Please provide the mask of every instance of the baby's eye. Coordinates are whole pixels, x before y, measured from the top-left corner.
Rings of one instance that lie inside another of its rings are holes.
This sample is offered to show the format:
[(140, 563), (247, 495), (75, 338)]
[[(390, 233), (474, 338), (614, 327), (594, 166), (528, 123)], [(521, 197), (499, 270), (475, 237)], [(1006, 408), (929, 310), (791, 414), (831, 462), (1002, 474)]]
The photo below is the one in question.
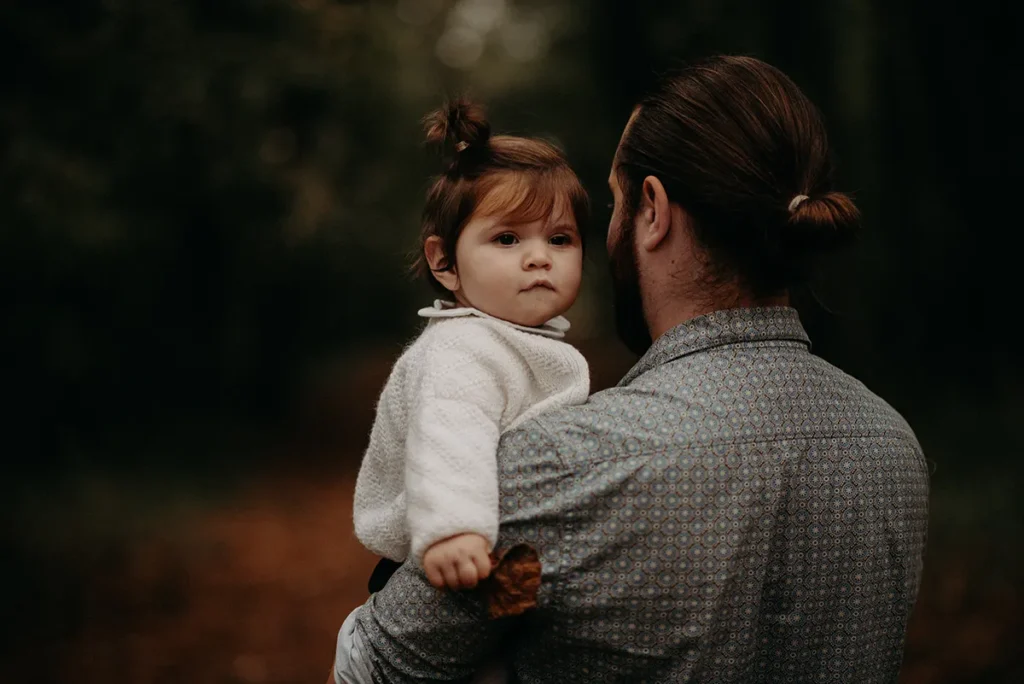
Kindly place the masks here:
[(508, 233), (498, 235), (495, 239), (498, 243), (504, 246), (510, 246), (514, 245), (518, 241), (515, 235)]
[(550, 240), (550, 243), (556, 246), (567, 246), (571, 244), (572, 240), (570, 236), (562, 234), (553, 236)]

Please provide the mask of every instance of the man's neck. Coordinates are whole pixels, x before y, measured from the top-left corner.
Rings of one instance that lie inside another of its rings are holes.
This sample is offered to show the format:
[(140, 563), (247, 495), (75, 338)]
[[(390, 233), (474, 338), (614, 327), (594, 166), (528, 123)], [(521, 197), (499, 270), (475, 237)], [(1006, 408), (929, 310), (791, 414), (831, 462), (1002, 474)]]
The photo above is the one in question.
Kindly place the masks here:
[(653, 297), (651, 302), (645, 302), (645, 313), (652, 340), (656, 340), (662, 335), (676, 326), (703, 315), (726, 309), (789, 306), (790, 298), (788, 293), (767, 297), (756, 298), (737, 290), (733, 290), (728, 294), (718, 291), (715, 296), (695, 297)]

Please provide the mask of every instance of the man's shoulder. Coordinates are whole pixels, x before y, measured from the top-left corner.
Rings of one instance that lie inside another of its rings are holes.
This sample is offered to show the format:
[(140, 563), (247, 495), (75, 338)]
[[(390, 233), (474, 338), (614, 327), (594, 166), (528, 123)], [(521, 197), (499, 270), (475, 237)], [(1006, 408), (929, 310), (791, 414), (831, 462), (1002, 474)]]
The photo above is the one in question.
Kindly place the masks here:
[(920, 447), (915, 434), (905, 417), (892, 405), (858, 378), (820, 357), (808, 355), (811, 360), (802, 370), (804, 382), (808, 385), (808, 400), (820, 416), (819, 420), (833, 419), (850, 426), (850, 431), (866, 436), (872, 435), (901, 440), (914, 450), (920, 452)]
[(538, 456), (538, 450), (546, 450), (548, 456), (564, 462), (566, 457), (575, 456), (585, 452), (594, 456), (617, 454), (637, 431), (644, 430), (650, 421), (643, 418), (643, 414), (656, 417), (662, 410), (668, 410), (665, 398), (651, 395), (641, 396), (627, 387), (613, 387), (592, 394), (584, 403), (564, 406), (542, 413), (503, 435), (500, 450), (505, 457)]

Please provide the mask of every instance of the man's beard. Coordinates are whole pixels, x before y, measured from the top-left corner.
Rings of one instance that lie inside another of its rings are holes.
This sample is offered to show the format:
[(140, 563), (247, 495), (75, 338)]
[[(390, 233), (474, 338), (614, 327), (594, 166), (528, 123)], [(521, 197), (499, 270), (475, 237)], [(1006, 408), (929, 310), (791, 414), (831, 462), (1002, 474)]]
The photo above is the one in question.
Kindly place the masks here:
[(626, 221), (623, 226), (622, 233), (609, 256), (614, 298), (616, 327), (619, 338), (630, 351), (641, 356), (651, 347), (652, 341), (647, 323), (644, 316), (643, 307), (639, 284), (639, 273), (634, 233), (633, 221)]

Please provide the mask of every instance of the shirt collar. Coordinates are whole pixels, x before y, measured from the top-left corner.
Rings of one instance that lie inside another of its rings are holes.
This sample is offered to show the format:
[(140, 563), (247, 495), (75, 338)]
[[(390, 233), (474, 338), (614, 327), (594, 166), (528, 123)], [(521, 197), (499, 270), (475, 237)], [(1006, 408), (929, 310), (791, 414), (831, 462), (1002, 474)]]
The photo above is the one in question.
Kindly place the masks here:
[(687, 321), (669, 330), (656, 340), (651, 347), (620, 382), (618, 386), (626, 386), (648, 371), (675, 359), (723, 345), (764, 341), (795, 341), (810, 346), (810, 341), (795, 309), (788, 307), (764, 307), (760, 308), (735, 308), (716, 311)]
[(420, 309), (418, 315), (427, 319), (472, 316), (498, 321), (519, 330), (555, 339), (563, 339), (571, 324), (562, 316), (555, 317), (540, 326), (534, 327), (520, 325), (492, 316), (472, 307), (462, 307), (453, 302), (441, 300), (435, 300), (433, 306)]

